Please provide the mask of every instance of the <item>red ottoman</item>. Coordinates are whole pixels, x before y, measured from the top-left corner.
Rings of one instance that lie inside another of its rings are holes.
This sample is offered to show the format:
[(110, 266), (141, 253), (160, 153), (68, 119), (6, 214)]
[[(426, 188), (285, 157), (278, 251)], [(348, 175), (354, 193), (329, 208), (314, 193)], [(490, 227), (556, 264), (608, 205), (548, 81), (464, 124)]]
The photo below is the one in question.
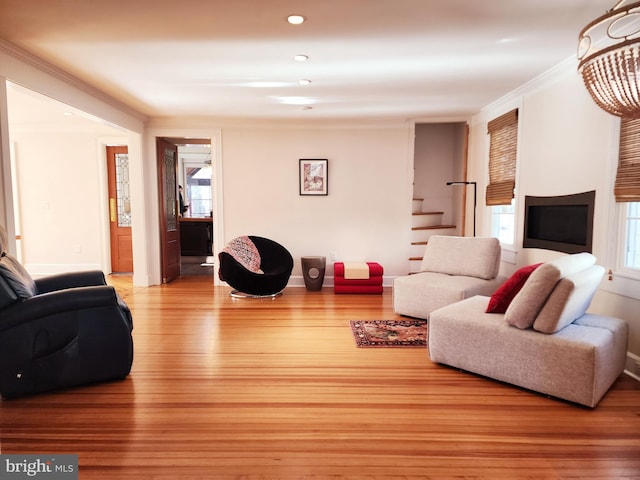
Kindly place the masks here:
[[(367, 278), (345, 278), (345, 267), (344, 262), (334, 262), (334, 293), (339, 294), (381, 294), (383, 291), (383, 267), (379, 264), (375, 262), (365, 262), (368, 266), (368, 275), (363, 276)], [(346, 276), (349, 277), (349, 271)], [(361, 277), (359, 274), (355, 276)]]

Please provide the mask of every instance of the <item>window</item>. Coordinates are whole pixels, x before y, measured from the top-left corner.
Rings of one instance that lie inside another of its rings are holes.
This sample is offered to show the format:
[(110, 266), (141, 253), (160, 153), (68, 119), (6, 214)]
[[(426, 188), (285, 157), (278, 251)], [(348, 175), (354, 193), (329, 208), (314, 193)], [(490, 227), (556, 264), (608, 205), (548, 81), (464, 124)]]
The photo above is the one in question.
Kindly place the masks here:
[(624, 219), (623, 223), (625, 231), (623, 237), (623, 258), (621, 263), (625, 269), (630, 269), (637, 270), (640, 274), (640, 202), (627, 202), (624, 209)]
[(506, 244), (513, 244), (515, 237), (515, 209), (512, 200), (512, 204), (496, 206), (491, 207), (491, 236), (498, 238), (501, 243)]
[(204, 167), (186, 167), (187, 177), (187, 201), (191, 217), (212, 217), (212, 197), (211, 180), (212, 170), (209, 165)]
[(610, 228), (616, 240), (612, 244), (609, 252), (608, 263), (612, 267), (609, 271), (609, 281), (602, 283), (602, 288), (616, 294), (640, 300), (640, 120), (621, 118), (619, 125), (619, 147), (616, 162), (616, 177), (613, 190), (615, 203), (615, 212), (612, 208)]
[(640, 275), (640, 119), (633, 119), (623, 118), (620, 123), (620, 140), (617, 171), (614, 189), (614, 195), (621, 211), (621, 222), (618, 269), (626, 271), (634, 276)]
[(515, 213), (514, 200), (518, 129), (518, 109), (515, 109), (488, 122), (488, 132), (490, 136), (489, 159), (489, 181), (486, 192), (486, 205), (491, 207), (491, 234), (505, 244), (515, 244)]

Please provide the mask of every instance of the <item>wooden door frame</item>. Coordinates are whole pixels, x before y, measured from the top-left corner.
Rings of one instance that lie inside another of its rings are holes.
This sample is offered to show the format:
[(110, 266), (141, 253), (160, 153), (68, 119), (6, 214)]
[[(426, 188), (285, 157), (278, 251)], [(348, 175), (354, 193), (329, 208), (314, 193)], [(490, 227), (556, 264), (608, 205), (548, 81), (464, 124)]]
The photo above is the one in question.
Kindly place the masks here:
[[(133, 259), (132, 236), (132, 226), (124, 227), (119, 227), (119, 220), (110, 217), (113, 215), (112, 208), (117, 208), (117, 172), (116, 161), (117, 155), (126, 152), (128, 157), (128, 145), (108, 145), (105, 147), (107, 155), (105, 164), (107, 165), (107, 179), (110, 223), (109, 227), (110, 233), (110, 238), (109, 247), (111, 260), (110, 265), (112, 273), (129, 273), (133, 274)], [(120, 260), (122, 258), (122, 251), (119, 246), (116, 246), (120, 237), (113, 234), (117, 231), (122, 234), (123, 229), (127, 229), (129, 239), (127, 243), (131, 248), (131, 262), (130, 269), (127, 261), (125, 270), (116, 268), (124, 266)], [(114, 269), (114, 248), (118, 254), (115, 258), (119, 261)], [(112, 199), (116, 202), (113, 206), (111, 205)], [(130, 195), (133, 190), (130, 184)], [(111, 169), (113, 177), (108, 173)], [(108, 153), (113, 151), (113, 156)], [(131, 202), (130, 196), (128, 201)], [(130, 170), (128, 166), (126, 170)], [(133, 214), (130, 218), (133, 219)]]
[[(112, 273), (111, 266), (110, 226), (110, 218), (108, 192), (107, 153), (107, 146), (127, 146), (130, 150), (130, 145), (124, 141), (122, 137), (99, 137), (97, 140), (98, 156), (98, 171), (100, 204), (102, 213), (101, 218), (101, 238), (105, 239), (102, 243), (101, 254), (101, 270), (107, 274)], [(133, 225), (137, 220), (132, 217), (132, 237), (134, 234)], [(135, 248), (133, 254), (135, 272)], [(135, 202), (139, 201), (139, 198), (135, 198)]]
[[(160, 266), (162, 283), (169, 283), (181, 276), (181, 268), (180, 234), (178, 197), (178, 180), (177, 175), (179, 162), (177, 145), (165, 137), (156, 137), (156, 165), (158, 172), (157, 176), (159, 213), (158, 217), (160, 240)], [(166, 168), (167, 152), (171, 151), (172, 157), (172, 170)]]
[[(463, 166), (463, 181), (469, 181), (468, 176), (468, 160), (469, 138), (470, 131), (469, 124), (465, 122), (464, 129), (464, 133), (463, 160), (462, 158)], [(462, 204), (461, 221), (462, 227), (461, 232), (461, 236), (466, 236), (467, 203), (468, 199), (467, 195), (468, 185), (465, 185), (463, 189), (462, 195)], [(473, 213), (475, 220), (475, 210)]]
[[(156, 162), (157, 157), (156, 146), (156, 138), (160, 137), (171, 138), (209, 138), (211, 142), (211, 152), (213, 171), (212, 187), (214, 191), (213, 200), (213, 230), (214, 234), (213, 243), (213, 255), (215, 259), (224, 246), (224, 230), (223, 179), (222, 134), (221, 129), (191, 129), (169, 128), (150, 128), (147, 132), (147, 147), (149, 163), (149, 173), (154, 172), (156, 181), (152, 182), (154, 191), (149, 191), (150, 198), (153, 197), (154, 203), (151, 207), (155, 211), (154, 220), (155, 228), (148, 234), (156, 240), (148, 247), (152, 249), (152, 257), (156, 259), (153, 266), (152, 279), (152, 284), (162, 284), (160, 241), (159, 206), (156, 200), (159, 194), (157, 184), (160, 173), (157, 169)], [(218, 275), (218, 262), (215, 260), (213, 279), (214, 285), (221, 285)]]

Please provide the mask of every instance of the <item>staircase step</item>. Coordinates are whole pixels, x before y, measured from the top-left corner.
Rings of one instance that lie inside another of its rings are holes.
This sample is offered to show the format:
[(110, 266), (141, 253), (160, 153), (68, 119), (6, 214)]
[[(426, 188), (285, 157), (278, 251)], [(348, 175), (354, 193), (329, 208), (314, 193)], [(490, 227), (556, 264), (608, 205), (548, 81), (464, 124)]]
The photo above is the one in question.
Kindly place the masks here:
[[(411, 242), (427, 242), (432, 235), (450, 235), (455, 234), (455, 225), (434, 225), (436, 226), (416, 227), (412, 228), (411, 237)], [(424, 252), (424, 245), (417, 246), (413, 246), (414, 250), (411, 254), (416, 255), (421, 248)]]
[(422, 227), (427, 226), (442, 225), (442, 216), (444, 212), (413, 212), (412, 215), (412, 227)]
[(415, 231), (424, 230), (445, 229), (452, 229), (457, 227), (454, 225), (429, 225), (431, 226), (414, 227), (411, 229)]

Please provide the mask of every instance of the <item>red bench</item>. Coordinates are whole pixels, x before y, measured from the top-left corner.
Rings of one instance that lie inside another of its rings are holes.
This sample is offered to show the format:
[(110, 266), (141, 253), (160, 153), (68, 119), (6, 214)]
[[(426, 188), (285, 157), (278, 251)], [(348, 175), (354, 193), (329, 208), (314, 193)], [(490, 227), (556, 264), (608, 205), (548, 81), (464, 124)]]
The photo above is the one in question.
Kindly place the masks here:
[(379, 264), (375, 262), (366, 262), (369, 268), (369, 273), (368, 278), (345, 278), (345, 267), (344, 262), (334, 262), (334, 293), (339, 294), (381, 294), (383, 291), (383, 267)]

